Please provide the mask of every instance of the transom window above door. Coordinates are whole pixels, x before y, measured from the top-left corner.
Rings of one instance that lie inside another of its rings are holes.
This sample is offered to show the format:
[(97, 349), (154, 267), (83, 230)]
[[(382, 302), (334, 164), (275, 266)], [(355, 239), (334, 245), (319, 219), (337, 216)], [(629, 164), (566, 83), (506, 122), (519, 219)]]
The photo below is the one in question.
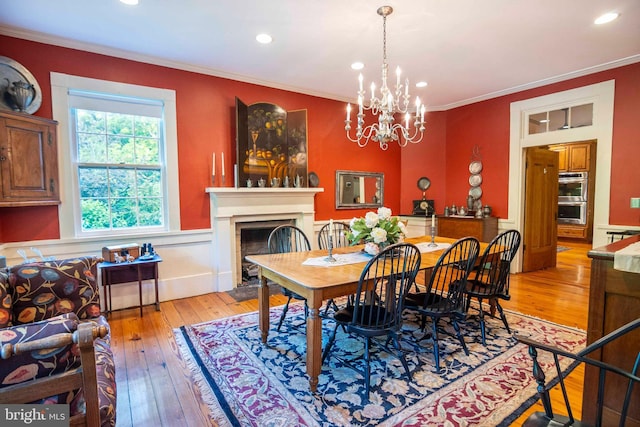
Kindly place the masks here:
[(575, 128), (593, 125), (593, 103), (590, 103), (564, 108), (541, 112), (529, 115), (528, 120), (528, 135), (557, 131), (560, 131)]

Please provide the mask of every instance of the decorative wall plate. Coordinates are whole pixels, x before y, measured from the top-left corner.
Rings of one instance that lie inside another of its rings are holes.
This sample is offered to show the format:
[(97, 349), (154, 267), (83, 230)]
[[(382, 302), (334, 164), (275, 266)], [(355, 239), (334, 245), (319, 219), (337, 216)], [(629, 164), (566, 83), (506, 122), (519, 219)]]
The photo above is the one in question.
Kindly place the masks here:
[(469, 195), (470, 195), (475, 199), (480, 199), (481, 195), (482, 195), (482, 191), (481, 187), (472, 187), (469, 191)]
[(426, 177), (422, 177), (417, 181), (417, 185), (420, 190), (425, 191), (429, 188), (431, 184), (430, 180)]
[(20, 82), (33, 85), (34, 91), (33, 99), (24, 112), (32, 114), (38, 110), (42, 102), (42, 96), (41, 89), (35, 78), (26, 68), (16, 61), (10, 58), (4, 56), (0, 56), (0, 109), (13, 111), (17, 109), (13, 100), (8, 92), (8, 88), (13, 87), (13, 82)]
[(469, 177), (469, 183), (472, 187), (476, 187), (480, 185), (482, 182), (482, 176), (479, 174), (474, 174)]
[(472, 174), (477, 174), (481, 172), (482, 170), (482, 162), (480, 161), (474, 161), (470, 163), (469, 168), (469, 172)]

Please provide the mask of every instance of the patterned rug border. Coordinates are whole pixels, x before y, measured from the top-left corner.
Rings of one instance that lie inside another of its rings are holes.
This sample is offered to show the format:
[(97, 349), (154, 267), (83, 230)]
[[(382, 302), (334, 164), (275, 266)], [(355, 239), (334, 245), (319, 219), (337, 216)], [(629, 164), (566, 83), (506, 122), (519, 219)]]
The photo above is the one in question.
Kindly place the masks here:
[[(237, 418), (223, 391), (210, 371), (188, 334), (187, 328), (200, 328), (217, 323), (234, 324), (234, 320), (243, 318), (244, 328), (248, 328), (252, 324), (257, 324), (258, 312), (251, 312), (203, 322), (174, 329), (174, 335), (181, 355), (191, 374), (193, 380), (200, 391), (203, 401), (210, 410), (210, 421), (220, 426), (239, 426), (248, 425)], [(503, 427), (507, 427), (538, 400), (535, 392), (514, 409), (498, 423), (496, 419), (487, 422), (491, 424), (481, 424)], [(578, 328), (559, 324), (537, 317), (505, 309), (506, 315), (516, 316), (545, 324), (560, 329), (566, 330), (576, 334), (586, 335), (585, 331)], [(414, 404), (404, 408), (400, 412), (385, 419), (382, 424), (387, 425), (393, 425), (406, 419), (404, 412), (415, 413), (420, 403), (424, 403), (426, 398)], [(460, 378), (451, 381), (444, 387), (433, 392), (430, 396), (438, 396), (438, 393), (446, 393)], [(270, 308), (270, 324), (279, 317), (281, 306)], [(286, 402), (295, 408), (305, 406), (306, 402), (296, 402), (294, 397), (289, 391), (288, 396), (294, 402)], [(302, 310), (302, 303), (297, 303), (290, 306), (290, 311), (299, 315)], [(265, 369), (270, 380), (279, 383), (281, 388), (288, 389), (284, 384)], [(477, 366), (466, 374), (476, 373), (476, 369), (484, 368), (488, 361)], [(564, 368), (563, 373), (575, 369), (576, 362)], [(309, 420), (305, 419), (306, 425), (320, 425), (317, 420)], [(263, 362), (254, 354), (255, 361), (265, 366)], [(524, 344), (517, 344), (509, 349), (516, 353), (516, 347)], [(549, 383), (554, 384), (558, 382), (558, 378), (554, 377)], [(493, 358), (506, 357), (507, 352)], [(273, 337), (272, 330), (269, 337)]]

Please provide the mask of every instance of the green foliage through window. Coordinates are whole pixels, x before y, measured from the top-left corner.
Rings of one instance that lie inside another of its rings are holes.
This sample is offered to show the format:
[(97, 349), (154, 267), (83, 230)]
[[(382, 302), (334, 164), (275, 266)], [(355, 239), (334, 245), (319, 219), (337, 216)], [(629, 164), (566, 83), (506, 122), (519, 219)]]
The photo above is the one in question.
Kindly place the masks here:
[(161, 119), (134, 115), (81, 109), (75, 109), (75, 124), (77, 148), (78, 177), (82, 226), (83, 231), (117, 230), (147, 227), (158, 227), (164, 225), (164, 197), (162, 187), (163, 179)]

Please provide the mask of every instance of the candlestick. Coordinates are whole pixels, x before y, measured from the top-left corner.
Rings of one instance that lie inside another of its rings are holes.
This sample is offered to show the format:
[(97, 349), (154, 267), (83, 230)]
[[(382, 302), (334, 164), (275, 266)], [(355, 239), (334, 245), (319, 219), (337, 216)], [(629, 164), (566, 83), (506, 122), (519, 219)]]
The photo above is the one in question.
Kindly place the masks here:
[(212, 157), (212, 176), (215, 176), (215, 156), (216, 158), (215, 152), (213, 152)]
[(330, 262), (336, 262), (337, 260), (333, 257), (332, 253), (333, 245), (333, 236), (330, 234), (328, 237), (328, 255), (325, 259), (325, 261)]
[(435, 226), (435, 216), (436, 215), (432, 214), (431, 219), (431, 227), (434, 228)]
[(221, 168), (223, 179), (224, 182), (225, 171), (224, 154), (224, 152), (222, 152), (221, 155)]
[(333, 234), (333, 221), (334, 220), (330, 219), (329, 224), (329, 235), (332, 236)]
[(430, 247), (437, 247), (437, 245), (435, 242), (435, 227), (433, 224), (431, 227), (431, 242), (427, 245)]

